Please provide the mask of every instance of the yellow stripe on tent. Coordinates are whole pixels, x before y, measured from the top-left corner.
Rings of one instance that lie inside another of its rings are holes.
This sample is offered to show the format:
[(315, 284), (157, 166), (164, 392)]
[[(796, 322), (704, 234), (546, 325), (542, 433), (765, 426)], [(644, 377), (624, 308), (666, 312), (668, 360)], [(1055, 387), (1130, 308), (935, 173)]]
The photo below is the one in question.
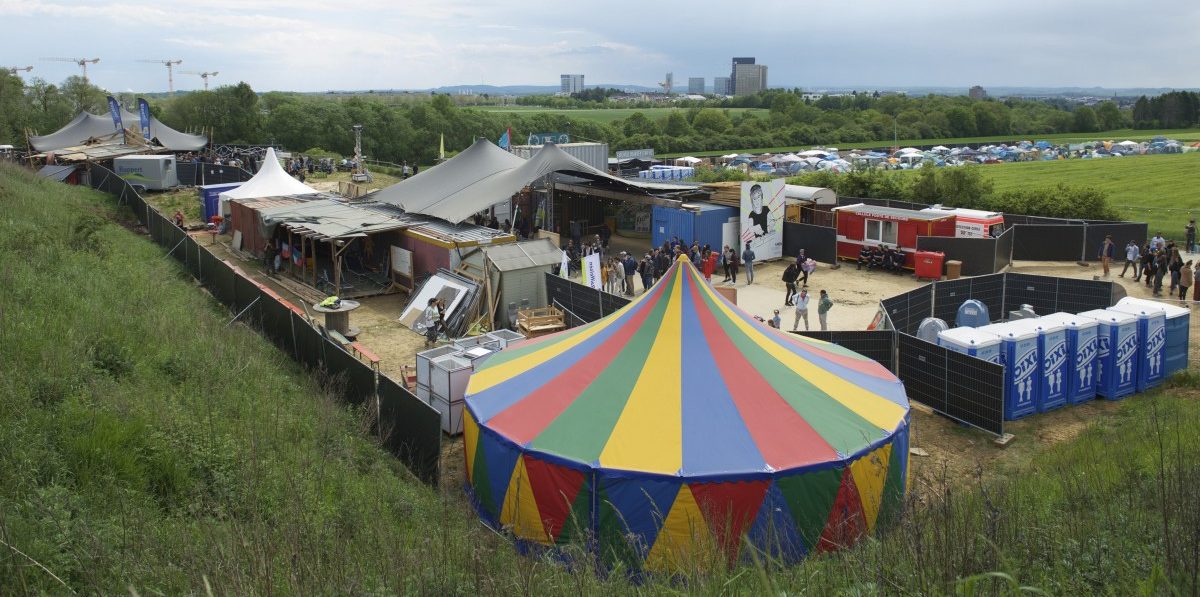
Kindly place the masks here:
[(684, 571), (689, 560), (699, 557), (696, 547), (710, 542), (704, 540), (709, 534), (708, 527), (688, 485), (683, 483), (669, 512), (645, 561), (645, 565), (648, 570), (663, 572), (679, 572)]
[[(904, 417), (905, 409), (899, 405), (836, 375), (820, 367), (772, 341), (766, 340), (758, 343), (763, 350), (795, 372), (821, 391), (882, 430), (893, 431)], [(710, 298), (715, 305), (744, 333), (752, 338), (764, 336), (721, 301), (713, 290), (702, 282), (697, 284)]]
[(611, 433), (599, 458), (600, 465), (605, 468), (628, 469), (653, 473), (676, 474), (682, 466), (682, 448), (681, 381), (682, 293), (683, 283), (679, 281), (672, 285), (671, 292), (657, 335), (624, 408)]
[(478, 426), (469, 410), (465, 409), (465, 413), (463, 430), (465, 469), (467, 482), (471, 484), (472, 478), (474, 460), (476, 455), (475, 451), (478, 444)]
[(524, 463), (524, 458), (519, 456), (506, 492), (500, 516), (501, 525), (509, 529), (516, 537), (548, 545), (552, 543), (544, 528)]
[(620, 311), (599, 321), (591, 327), (567, 339), (493, 367), (486, 368), (471, 375), (466, 392), (468, 396), (484, 391), (511, 378), (537, 367), (582, 343), (614, 324), (621, 314), (634, 307), (653, 293), (646, 292), (641, 295)]
[(859, 494), (868, 532), (874, 528), (881, 507), (883, 494), (892, 448), (892, 443), (888, 443), (850, 464), (850, 469)]

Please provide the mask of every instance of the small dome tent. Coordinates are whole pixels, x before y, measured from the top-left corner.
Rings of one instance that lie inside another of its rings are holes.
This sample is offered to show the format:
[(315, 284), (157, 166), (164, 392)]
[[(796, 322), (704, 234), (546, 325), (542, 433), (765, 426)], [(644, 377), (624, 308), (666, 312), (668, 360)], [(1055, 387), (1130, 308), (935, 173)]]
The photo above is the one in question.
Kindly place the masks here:
[(472, 376), (467, 389), (464, 437), (466, 488), (482, 519), (495, 528), (509, 530), (524, 546), (588, 545), (607, 566), (619, 561), (634, 569), (674, 572), (705, 546), (715, 546), (734, 559), (745, 545), (788, 560), (849, 545), (899, 509), (906, 483), (909, 407), (902, 383), (878, 363), (836, 345), (780, 332), (752, 319), (714, 291), (686, 259), (681, 259), (648, 292), (608, 317), (565, 332), (532, 340), (489, 357)]

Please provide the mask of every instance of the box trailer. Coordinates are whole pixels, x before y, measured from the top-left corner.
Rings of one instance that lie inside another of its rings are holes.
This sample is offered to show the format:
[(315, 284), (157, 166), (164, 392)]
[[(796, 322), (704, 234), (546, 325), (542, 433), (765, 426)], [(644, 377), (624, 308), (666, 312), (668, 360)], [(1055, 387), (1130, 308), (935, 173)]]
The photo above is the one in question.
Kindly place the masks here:
[(915, 266), (916, 241), (918, 236), (932, 236), (953, 237), (955, 233), (955, 215), (859, 204), (833, 208), (837, 233), (837, 257), (848, 260), (857, 260), (862, 247), (882, 246), (896, 247), (905, 253), (905, 267), (911, 269)]
[(179, 186), (175, 156), (171, 155), (136, 155), (132, 156), (117, 157), (113, 160), (115, 173), (132, 184), (141, 186), (149, 190), (166, 190)]

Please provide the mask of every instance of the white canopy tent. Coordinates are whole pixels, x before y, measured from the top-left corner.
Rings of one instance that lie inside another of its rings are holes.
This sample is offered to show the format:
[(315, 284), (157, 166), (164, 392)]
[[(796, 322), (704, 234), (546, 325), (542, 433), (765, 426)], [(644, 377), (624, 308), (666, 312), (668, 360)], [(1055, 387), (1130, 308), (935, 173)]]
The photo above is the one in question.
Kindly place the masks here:
[(222, 214), (229, 214), (228, 205), (229, 200), (318, 194), (318, 191), (287, 174), (282, 167), (273, 148), (269, 147), (257, 173), (249, 180), (237, 187), (219, 194), (220, 205)]
[[(71, 121), (59, 130), (47, 135), (29, 137), (29, 144), (39, 152), (45, 152), (83, 145), (90, 139), (113, 136), (117, 131), (110, 115), (98, 115), (87, 112), (82, 112)], [(195, 151), (203, 148), (208, 142), (206, 136), (182, 133), (163, 124), (151, 115), (150, 124), (151, 139), (156, 139), (163, 148), (173, 151)], [(140, 130), (140, 119), (138, 115), (127, 111), (121, 108), (122, 125), (127, 129)]]

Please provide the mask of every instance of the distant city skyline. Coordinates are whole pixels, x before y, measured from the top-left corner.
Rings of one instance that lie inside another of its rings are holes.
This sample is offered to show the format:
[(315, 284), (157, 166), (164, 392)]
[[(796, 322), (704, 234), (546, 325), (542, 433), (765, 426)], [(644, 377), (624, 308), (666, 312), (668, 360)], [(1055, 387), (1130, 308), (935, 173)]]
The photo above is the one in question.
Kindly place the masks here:
[(89, 80), (111, 91), (167, 91), (167, 68), (140, 60), (184, 60), (175, 73), (176, 90), (202, 90), (202, 78), (185, 72), (221, 72), (215, 86), (247, 81), (255, 90), (303, 91), (432, 88), (455, 85), (558, 85), (561, 73), (585, 73), (590, 82), (656, 87), (665, 72), (711, 80), (729, 75), (730, 56), (753, 56), (770, 67), (770, 84), (775, 87), (952, 88), (958, 89), (1019, 87), (1200, 88), (1200, 4), (1149, 0), (1135, 7), (1114, 0), (1012, 1), (1005, 3), (899, 3), (881, 0), (803, 5), (803, 19), (758, 17), (799, 15), (796, 3), (761, 0), (748, 15), (705, 9), (689, 11), (681, 26), (664, 28), (659, 20), (628, 18), (646, 5), (624, 0), (567, 3), (537, 0), (515, 4), (484, 0), (362, 0), (349, 6), (319, 0), (213, 0), (200, 4), (138, 0), (78, 2), (63, 0), (0, 0), (0, 19), (5, 23), (6, 47), (0, 66), (35, 68), (21, 78), (40, 77), (55, 84), (80, 71), (74, 63), (43, 61), (41, 57), (101, 58), (88, 66)]

